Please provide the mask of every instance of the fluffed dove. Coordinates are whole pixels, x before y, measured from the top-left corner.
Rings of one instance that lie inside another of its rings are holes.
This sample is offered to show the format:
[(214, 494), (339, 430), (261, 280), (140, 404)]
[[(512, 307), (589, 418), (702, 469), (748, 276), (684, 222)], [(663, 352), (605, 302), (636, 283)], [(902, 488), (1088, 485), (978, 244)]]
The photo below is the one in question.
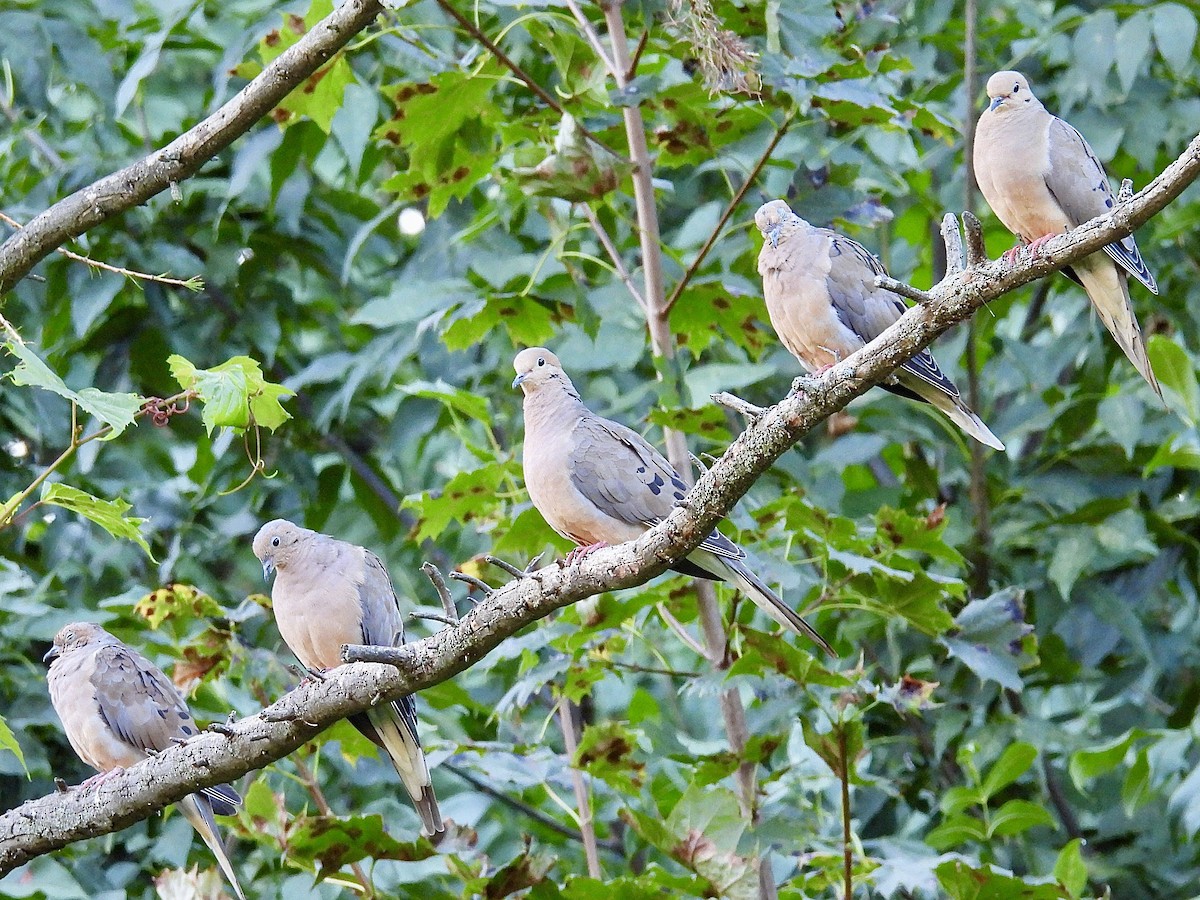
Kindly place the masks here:
[[(887, 274), (880, 262), (860, 244), (829, 229), (815, 227), (795, 214), (784, 200), (773, 200), (759, 207), (754, 219), (765, 240), (758, 261), (769, 318), (782, 343), (810, 373), (824, 370), (866, 345), (902, 316), (907, 308), (895, 294), (874, 285), (875, 276)], [(908, 398), (929, 403), (948, 416), (963, 431), (984, 444), (1003, 451), (1004, 445), (961, 399), (956, 386), (944, 375), (928, 349), (905, 361), (895, 374), (896, 382), (881, 384), (886, 390)]]
[[(667, 517), (687, 492), (687, 486), (669, 462), (641, 436), (629, 428), (596, 415), (586, 407), (555, 354), (543, 347), (523, 349), (514, 360), (516, 375), (512, 386), (523, 389), (525, 434), (523, 456), (524, 479), (534, 505), (554, 530), (580, 546), (568, 556), (568, 564), (596, 547), (633, 540)], [(828, 643), (745, 565), (745, 551), (716, 530), (694, 551), (671, 568), (689, 576), (732, 582), (777, 622), (796, 633), (808, 636), (830, 655), (836, 655)]]
[[(1001, 222), (1036, 252), (1043, 242), (1108, 211), (1116, 200), (1103, 167), (1080, 132), (1048, 111), (1033, 94), (1024, 76), (1014, 70), (995, 73), (986, 84), (990, 103), (977, 124), (972, 164), (981, 192)], [(1131, 274), (1156, 295), (1158, 288), (1131, 235), (1077, 262), (1063, 271), (1083, 285), (1107, 330), (1161, 399), (1161, 390), (1149, 362), (1142, 334), (1131, 305), (1126, 272)]]
[[(43, 661), (51, 662), (47, 679), (51, 699), (70, 743), (81, 759), (100, 773), (84, 783), (95, 783), (197, 734), (198, 729), (182, 696), (158, 667), (98, 625), (81, 621), (63, 627), (56, 636)], [(246, 900), (218, 833), (213, 814), (234, 815), (241, 799), (228, 784), (204, 789), (178, 802), (185, 816), (208, 845), (239, 898)]]
[[(398, 646), (404, 643), (404, 627), (393, 585), (380, 558), (364, 548), (298, 526), (278, 518), (262, 526), (253, 541), (253, 551), (262, 563), (265, 578), (276, 572), (272, 593), (273, 609), (280, 635), (305, 668), (320, 671), (342, 665), (341, 648), (344, 644)], [(429, 836), (444, 830), (427, 763), (419, 742), (414, 699), (407, 696), (350, 718), (351, 723), (388, 754)]]

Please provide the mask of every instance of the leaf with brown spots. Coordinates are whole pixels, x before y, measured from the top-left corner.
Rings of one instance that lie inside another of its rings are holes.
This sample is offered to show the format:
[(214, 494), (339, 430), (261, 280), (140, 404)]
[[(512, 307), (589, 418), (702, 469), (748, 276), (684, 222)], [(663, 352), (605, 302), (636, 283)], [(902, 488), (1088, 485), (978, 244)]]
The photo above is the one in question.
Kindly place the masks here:
[(192, 585), (174, 583), (158, 589), (146, 595), (135, 604), (134, 611), (147, 619), (152, 628), (156, 629), (168, 619), (178, 619), (186, 622), (198, 618), (217, 618), (226, 616), (224, 608), (213, 598)]

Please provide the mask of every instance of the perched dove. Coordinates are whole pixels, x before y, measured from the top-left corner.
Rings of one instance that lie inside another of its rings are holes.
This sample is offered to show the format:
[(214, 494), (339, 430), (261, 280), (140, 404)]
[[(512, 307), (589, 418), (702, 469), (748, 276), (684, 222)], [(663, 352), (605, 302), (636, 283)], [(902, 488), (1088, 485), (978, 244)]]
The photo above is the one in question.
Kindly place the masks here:
[[(981, 191), (1000, 221), (1036, 252), (1044, 241), (1102, 214), (1115, 205), (1115, 199), (1105, 171), (1089, 145), (1075, 128), (1048, 112), (1031, 91), (1025, 77), (1014, 70), (995, 73), (986, 84), (990, 103), (978, 122), (972, 165)], [(1142, 334), (1131, 305), (1126, 272), (1134, 276), (1154, 294), (1159, 292), (1154, 278), (1143, 260), (1131, 235), (1077, 262), (1064, 272), (1083, 285), (1102, 321), (1132, 363), (1161, 398), (1161, 390), (1149, 362)]]
[[(858, 243), (831, 230), (816, 227), (794, 214), (784, 200), (773, 200), (759, 207), (754, 219), (765, 240), (758, 262), (769, 318), (784, 346), (811, 372), (821, 372), (866, 345), (902, 316), (907, 308), (895, 294), (874, 285), (875, 276), (887, 274), (877, 259)], [(928, 349), (905, 361), (895, 374), (896, 383), (880, 385), (895, 394), (934, 405), (971, 437), (1000, 451), (1005, 447), (961, 398), (955, 385), (944, 375)]]
[[(667, 517), (689, 490), (674, 468), (656, 449), (632, 429), (598, 416), (586, 407), (554, 353), (537, 347), (521, 351), (513, 362), (517, 374), (512, 386), (523, 388), (525, 433), (523, 457), (524, 477), (532, 502), (555, 531), (579, 545), (567, 559), (572, 562), (596, 547), (633, 540)], [(808, 636), (829, 654), (836, 655), (829, 644), (746, 566), (744, 551), (716, 530), (694, 551), (671, 568), (689, 576), (732, 582), (776, 621), (796, 633)]]
[[(69, 741), (76, 753), (99, 773), (84, 784), (96, 783), (199, 732), (186, 704), (170, 680), (154, 664), (95, 623), (79, 622), (60, 629), (43, 661), (52, 661), (47, 678), (51, 701), (62, 722)], [(220, 785), (190, 795), (178, 803), (185, 816), (208, 845), (239, 898), (246, 900), (216, 828), (213, 815), (234, 815), (241, 799), (229, 785)]]
[[(262, 563), (265, 578), (276, 572), (272, 593), (273, 609), (281, 636), (302, 664), (310, 670), (321, 671), (342, 665), (341, 647), (345, 644), (396, 646), (404, 643), (404, 627), (395, 592), (383, 563), (376, 555), (361, 547), (276, 519), (262, 526), (253, 541), (253, 551)], [(444, 830), (427, 764), (418, 737), (414, 698), (407, 696), (350, 718), (351, 723), (388, 754), (429, 836)]]

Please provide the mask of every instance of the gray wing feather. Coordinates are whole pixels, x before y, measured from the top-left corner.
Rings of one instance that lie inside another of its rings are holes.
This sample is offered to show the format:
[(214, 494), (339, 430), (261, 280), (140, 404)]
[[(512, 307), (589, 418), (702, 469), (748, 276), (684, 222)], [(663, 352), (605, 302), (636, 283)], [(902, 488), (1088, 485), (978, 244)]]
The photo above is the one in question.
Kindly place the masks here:
[(91, 679), (100, 713), (105, 722), (120, 739), (141, 750), (163, 751), (171, 746), (173, 738), (185, 739), (196, 734), (198, 729), (179, 693), (162, 672), (141, 654), (124, 645), (106, 645), (96, 651), (95, 669)]
[[(575, 428), (570, 477), (576, 489), (606, 515), (631, 525), (640, 524), (652, 527), (662, 521), (687, 494), (688, 487), (667, 459), (640, 435), (625, 426), (594, 416), (586, 416)], [(715, 530), (701, 545), (705, 550), (733, 559), (741, 559), (745, 553), (725, 536)]]
[[(381, 646), (399, 646), (405, 642), (403, 619), (400, 613), (398, 599), (386, 569), (379, 557), (370, 551), (363, 550), (364, 575), (360, 590), (360, 604), (362, 612), (363, 643)], [(413, 697), (407, 695), (391, 704), (414, 745), (421, 746), (417, 737), (418, 725)]]
[[(901, 317), (907, 308), (898, 297), (874, 285), (874, 276), (887, 274), (881, 263), (861, 244), (835, 232), (829, 231), (831, 246), (831, 268), (827, 283), (834, 308), (840, 320), (866, 343), (872, 341)], [(929, 350), (925, 349), (902, 364), (903, 369), (925, 382), (954, 398), (960, 397), (957, 388), (943, 373)]]
[[(1116, 199), (1103, 166), (1086, 140), (1073, 126), (1061, 119), (1052, 116), (1048, 134), (1048, 169), (1045, 179), (1047, 187), (1067, 216), (1071, 226), (1075, 227), (1112, 209)], [(1132, 235), (1105, 246), (1104, 250), (1112, 259), (1154, 293), (1158, 293), (1156, 282), (1143, 259)]]

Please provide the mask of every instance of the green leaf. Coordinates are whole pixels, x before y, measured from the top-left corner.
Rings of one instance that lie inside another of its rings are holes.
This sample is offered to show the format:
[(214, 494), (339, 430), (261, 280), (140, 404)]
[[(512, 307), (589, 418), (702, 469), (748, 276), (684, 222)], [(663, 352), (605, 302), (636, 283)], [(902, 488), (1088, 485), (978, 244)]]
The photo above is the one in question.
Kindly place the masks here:
[(154, 562), (154, 558), (141, 531), (141, 525), (148, 519), (124, 516), (132, 505), (120, 498), (108, 500), (99, 499), (84, 491), (58, 482), (53, 483), (47, 482), (43, 487), (40, 502), (58, 506), (75, 512), (99, 525), (114, 537), (131, 540), (138, 544)]
[(1147, 351), (1153, 370), (1161, 385), (1173, 393), (1182, 407), (1191, 423), (1196, 423), (1200, 418), (1200, 386), (1197, 381), (1194, 365), (1188, 354), (1181, 346), (1165, 336), (1156, 334), (1151, 336), (1147, 343)]
[(1037, 750), (1033, 745), (1022, 742), (1010, 744), (991, 767), (984, 779), (981, 788), (985, 798), (990, 798), (1002, 789), (1015, 781), (1031, 767), (1038, 754)]
[(418, 527), (414, 538), (419, 541), (427, 538), (436, 539), (452, 521), (465, 523), (478, 517), (485, 497), (494, 496), (505, 479), (515, 477), (515, 462), (503, 463), (492, 463), (474, 471), (460, 472), (453, 477), (441, 491), (428, 491), (404, 498), (404, 506), (417, 511), (419, 518)]
[(6, 722), (3, 716), (0, 716), (0, 749), (7, 750), (13, 753), (17, 758), (28, 778), (30, 774), (25, 762), (21, 748), (14, 734)]
[(174, 354), (166, 359), (171, 372), (183, 389), (196, 391), (204, 405), (202, 418), (209, 435), (217, 427), (230, 427), (241, 432), (256, 424), (274, 430), (292, 417), (279, 403), (282, 398), (293, 396), (295, 391), (266, 380), (258, 363), (249, 357), (237, 356), (211, 369), (200, 369), (180, 355)]
[(5, 349), (12, 355), (18, 358), (19, 363), (9, 375), (15, 385), (39, 387), (59, 395), (75, 403), (86, 412), (113, 429), (100, 440), (112, 440), (134, 423), (136, 414), (144, 402), (144, 398), (134, 394), (122, 393), (109, 393), (90, 387), (77, 391), (70, 389), (27, 345), (11, 341), (4, 344)]
[(436, 852), (428, 840), (421, 839), (403, 844), (391, 837), (384, 828), (381, 815), (339, 817), (302, 815), (290, 821), (285, 838), (289, 860), (314, 869), (320, 881), (347, 866), (365, 858), (419, 861), (435, 856)]
[(1133, 764), (1130, 768), (1123, 783), (1121, 792), (1122, 804), (1127, 816), (1132, 818), (1138, 809), (1150, 799), (1151, 783), (1151, 769), (1149, 759), (1149, 748), (1142, 748), (1137, 754)]
[(964, 814), (959, 814), (947, 818), (925, 836), (925, 842), (936, 850), (942, 852), (971, 841), (982, 841), (985, 836), (985, 825), (980, 819)]
[(406, 395), (435, 400), (448, 408), (481, 422), (490, 425), (491, 417), (487, 398), (477, 393), (457, 388), (440, 380), (435, 383), (424, 381), (418, 381), (399, 386), (400, 391)]
[(1175, 73), (1179, 74), (1192, 65), (1191, 55), (1197, 33), (1197, 21), (1195, 13), (1178, 3), (1164, 3), (1154, 6), (1152, 11), (1154, 39), (1161, 55)]
[(997, 811), (992, 814), (987, 837), (998, 836), (1003, 837), (1017, 834), (1037, 826), (1056, 827), (1055, 821), (1049, 812), (1039, 805), (1025, 800), (1015, 799), (1007, 802)]
[(532, 297), (510, 294), (488, 295), (484, 300), (465, 303), (447, 316), (447, 325), (443, 333), (443, 340), (447, 348), (453, 350), (466, 350), (479, 344), (485, 336), (503, 326), (515, 346), (537, 346), (547, 343), (554, 334), (556, 326), (562, 319), (561, 313)]
[(940, 864), (935, 870), (939, 882), (951, 900), (1060, 900), (1070, 897), (1057, 884), (1033, 883), (989, 866), (977, 867), (962, 859), (953, 859)]
[(192, 585), (175, 583), (158, 589), (142, 597), (134, 606), (135, 612), (145, 617), (153, 629), (158, 629), (167, 619), (180, 619), (185, 622), (200, 618), (217, 618), (226, 615), (224, 608), (213, 598)]
[(1087, 884), (1087, 867), (1081, 852), (1082, 839), (1076, 838), (1068, 842), (1059, 853), (1054, 868), (1053, 873), (1057, 880), (1072, 898), (1080, 898)]
[(584, 729), (572, 764), (606, 782), (623, 794), (636, 795), (643, 785), (646, 777), (646, 765), (639, 752), (639, 745), (643, 739), (640, 732), (616, 721), (593, 725), (589, 725)]
[(1069, 774), (1076, 789), (1083, 791), (1086, 783), (1116, 768), (1124, 759), (1130, 748), (1140, 735), (1134, 731), (1129, 731), (1124, 735), (1097, 747), (1077, 751), (1071, 755), (1069, 763)]
[(802, 726), (805, 743), (824, 761), (839, 780), (855, 779), (856, 762), (863, 752), (865, 731), (862, 721), (858, 719), (834, 723), (831, 732), (818, 733), (808, 719), (802, 719)]
[(1010, 588), (998, 592), (986, 598), (972, 601), (955, 618), (956, 631), (950, 636), (939, 639), (951, 655), (959, 659), (982, 681), (993, 680), (1009, 690), (1019, 691), (1024, 687), (1018, 670), (1037, 661), (1027, 646), (1033, 643), (1032, 627), (1024, 621), (1023, 592)]

